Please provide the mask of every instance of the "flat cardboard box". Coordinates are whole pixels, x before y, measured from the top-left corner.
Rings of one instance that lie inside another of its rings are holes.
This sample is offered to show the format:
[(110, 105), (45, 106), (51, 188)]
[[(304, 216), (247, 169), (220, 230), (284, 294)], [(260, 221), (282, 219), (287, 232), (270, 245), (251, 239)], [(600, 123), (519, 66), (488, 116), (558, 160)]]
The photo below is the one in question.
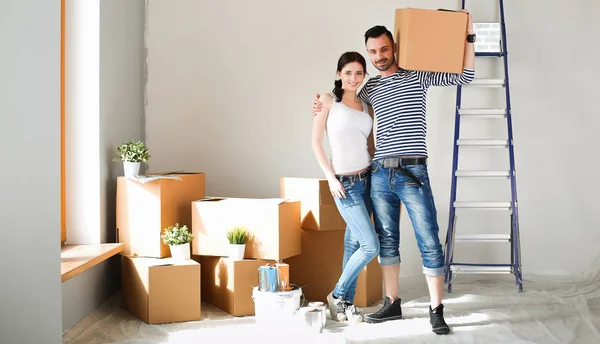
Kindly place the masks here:
[(398, 46), (397, 57), (398, 66), (407, 70), (415, 70), (439, 72), (462, 73), (464, 64), (464, 53), (466, 42), (468, 15), (464, 13), (455, 11), (409, 8), (396, 9), (393, 36)]
[(346, 224), (339, 212), (332, 196), (329, 190), (329, 186), (326, 179), (310, 178), (282, 177), (280, 180), (280, 189), (281, 197), (289, 199), (301, 200), (301, 227), (304, 229), (319, 230), (323, 231), (332, 230), (345, 230)]
[(190, 207), (191, 202), (205, 197), (205, 173), (175, 173), (171, 174), (161, 173), (152, 176), (173, 176), (181, 180), (165, 179), (160, 179), (144, 183), (121, 176), (117, 180), (117, 207), (116, 211), (117, 233), (117, 242), (124, 243), (123, 255), (152, 257), (157, 258), (170, 257), (169, 247), (163, 243), (160, 237), (164, 229), (177, 223), (181, 225), (187, 225), (190, 230), (192, 220)]
[(259, 266), (274, 262), (262, 260), (248, 259), (240, 261), (232, 261), (227, 258), (207, 256), (195, 256), (191, 257), (202, 265), (202, 299), (234, 316), (249, 316), (255, 314), (254, 302), (252, 299), (252, 288), (258, 285), (258, 270)]
[(217, 256), (229, 256), (228, 243), (226, 235), (227, 231), (234, 226), (244, 226), (248, 232), (248, 238), (246, 243), (245, 258), (279, 260), (300, 254), (300, 202), (276, 198), (264, 199), (236, 198), (209, 198), (192, 202), (192, 230), (195, 238), (192, 244), (192, 251), (194, 255)]
[(124, 308), (148, 324), (156, 324), (200, 320), (201, 306), (201, 269), (199, 264), (193, 260), (177, 261), (170, 258), (163, 259), (122, 256), (122, 300)]
[[(302, 254), (285, 260), (290, 265), (290, 280), (292, 284), (302, 285), (305, 297), (311, 301), (326, 301), (326, 297), (334, 288), (342, 272), (342, 263), (344, 251), (344, 231), (324, 231), (302, 230)], [(354, 302), (355, 306), (366, 307), (382, 299), (383, 288), (381, 268), (376, 257), (359, 274)]]

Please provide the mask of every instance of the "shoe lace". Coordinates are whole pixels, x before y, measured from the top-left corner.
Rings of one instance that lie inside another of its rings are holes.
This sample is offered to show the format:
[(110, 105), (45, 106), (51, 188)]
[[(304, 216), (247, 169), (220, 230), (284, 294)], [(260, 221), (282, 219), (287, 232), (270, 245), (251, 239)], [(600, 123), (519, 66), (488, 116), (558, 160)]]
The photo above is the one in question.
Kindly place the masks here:
[(338, 303), (337, 304), (336, 309), (337, 307), (337, 313), (340, 314), (345, 314), (347, 303), (343, 301)]
[(346, 303), (346, 310), (350, 312), (351, 314), (355, 315), (359, 315), (360, 313), (358, 309), (357, 309), (355, 305), (348, 303)]

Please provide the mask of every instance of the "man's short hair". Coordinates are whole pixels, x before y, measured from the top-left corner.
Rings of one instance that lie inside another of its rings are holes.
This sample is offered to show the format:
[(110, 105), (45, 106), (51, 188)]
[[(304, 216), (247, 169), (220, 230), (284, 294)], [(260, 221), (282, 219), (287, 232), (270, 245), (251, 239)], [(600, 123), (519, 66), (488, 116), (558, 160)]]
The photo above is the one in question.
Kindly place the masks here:
[(394, 44), (394, 41), (392, 33), (384, 26), (379, 25), (373, 27), (366, 31), (365, 36), (364, 34), (365, 40), (365, 45), (369, 38), (377, 38), (384, 34), (389, 38), (392, 44)]

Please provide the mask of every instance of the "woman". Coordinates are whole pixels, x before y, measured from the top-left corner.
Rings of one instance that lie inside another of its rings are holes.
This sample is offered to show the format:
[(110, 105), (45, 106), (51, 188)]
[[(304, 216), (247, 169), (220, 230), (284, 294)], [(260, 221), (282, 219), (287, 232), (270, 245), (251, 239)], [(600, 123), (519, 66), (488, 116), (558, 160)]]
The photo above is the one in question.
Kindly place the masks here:
[[(312, 148), (318, 162), (328, 180), (329, 186), (338, 209), (347, 224), (344, 245), (343, 271), (334, 289), (327, 297), (330, 313), (333, 320), (357, 322), (362, 321), (362, 316), (353, 303), (357, 279), (359, 274), (368, 263), (379, 254), (379, 241), (370, 217), (372, 210), (370, 195), (370, 165), (372, 158), (373, 141), (372, 136), (373, 118), (366, 103), (357, 98), (357, 90), (364, 80), (366, 69), (366, 62), (362, 55), (356, 52), (346, 52), (338, 59), (337, 70), (338, 79), (334, 83), (335, 87), (332, 93), (321, 94), (322, 110), (313, 118)], [(331, 161), (328, 161), (322, 143), (326, 130), (331, 151)]]

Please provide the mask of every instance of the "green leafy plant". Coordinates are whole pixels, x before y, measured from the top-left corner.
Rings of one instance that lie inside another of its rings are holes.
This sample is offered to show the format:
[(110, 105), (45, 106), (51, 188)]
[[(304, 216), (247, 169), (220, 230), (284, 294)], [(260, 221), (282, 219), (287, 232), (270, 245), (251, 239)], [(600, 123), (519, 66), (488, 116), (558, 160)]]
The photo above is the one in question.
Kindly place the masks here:
[(142, 162), (146, 163), (150, 157), (149, 151), (147, 146), (141, 141), (129, 140), (128, 142), (124, 143), (116, 148), (116, 154), (112, 161), (119, 162), (119, 161), (126, 162)]
[(233, 226), (227, 233), (227, 238), (230, 244), (238, 244), (238, 245), (247, 243), (246, 242), (247, 236), (247, 231), (245, 227), (239, 226)]
[(163, 240), (164, 244), (169, 245), (179, 245), (189, 243), (193, 240), (194, 236), (188, 229), (187, 225), (180, 226), (178, 222), (175, 226), (170, 226), (164, 229), (164, 233), (161, 237)]

